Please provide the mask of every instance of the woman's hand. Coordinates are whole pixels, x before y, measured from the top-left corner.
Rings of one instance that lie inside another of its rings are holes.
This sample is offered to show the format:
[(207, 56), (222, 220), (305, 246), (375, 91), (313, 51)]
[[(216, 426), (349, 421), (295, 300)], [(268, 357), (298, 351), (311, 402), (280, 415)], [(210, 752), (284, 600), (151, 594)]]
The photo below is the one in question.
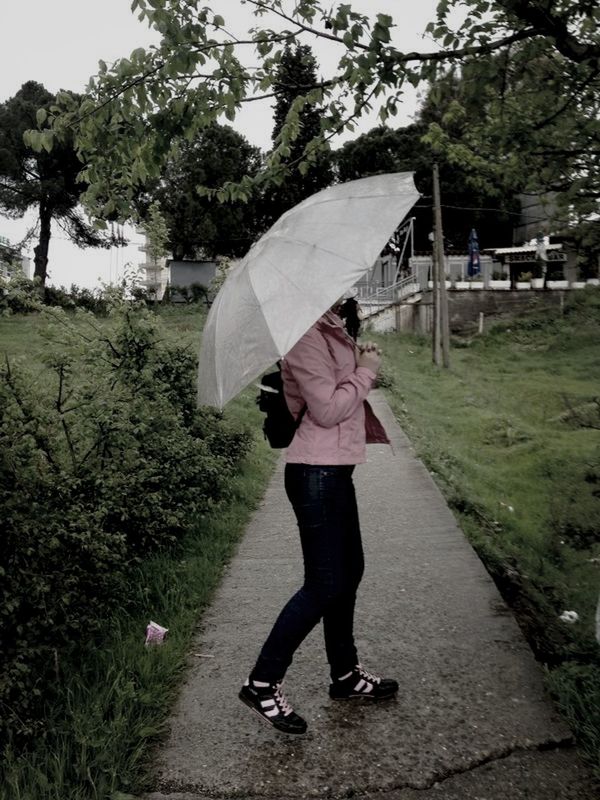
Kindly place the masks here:
[(376, 374), (380, 367), (382, 350), (373, 342), (369, 342), (357, 346), (355, 351), (357, 367), (366, 367)]

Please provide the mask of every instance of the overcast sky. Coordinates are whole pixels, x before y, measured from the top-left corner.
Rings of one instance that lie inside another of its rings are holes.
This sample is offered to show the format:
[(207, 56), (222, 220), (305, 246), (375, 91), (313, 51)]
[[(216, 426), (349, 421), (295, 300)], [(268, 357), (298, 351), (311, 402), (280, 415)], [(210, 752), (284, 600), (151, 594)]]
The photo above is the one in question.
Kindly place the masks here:
[[(99, 59), (111, 62), (140, 46), (146, 46), (158, 40), (156, 34), (130, 12), (130, 0), (0, 0), (0, 103), (14, 95), (26, 80), (37, 80), (53, 93), (63, 88), (82, 92), (90, 76), (96, 72)], [(103, 282), (119, 279), (127, 262), (137, 265), (141, 258), (137, 248), (139, 237), (131, 231), (132, 246), (110, 250), (81, 250), (70, 244), (61, 230), (55, 227), (50, 247), (49, 260), (50, 282), (57, 285), (74, 283), (92, 288)], [(433, 17), (437, 0), (358, 0), (351, 5), (357, 10), (367, 13), (385, 12), (391, 15), (397, 24), (393, 43), (405, 50), (432, 48), (432, 43), (423, 41), (422, 35), (427, 22)], [(248, 104), (234, 125), (252, 143), (264, 149), (269, 148), (272, 125), (272, 107), (268, 102)], [(224, 17), (228, 27), (237, 32), (245, 30), (252, 13), (238, 0), (221, 0), (211, 3), (206, 3)], [(339, 46), (332, 42), (310, 41), (324, 76), (339, 58)], [(22, 239), (28, 227), (35, 223), (35, 214), (31, 213), (24, 220), (14, 221), (0, 216), (0, 234), (15, 242)], [(401, 125), (409, 123), (417, 107), (416, 92), (407, 93), (403, 109), (395, 124)], [(352, 138), (378, 124), (373, 116), (362, 121)]]

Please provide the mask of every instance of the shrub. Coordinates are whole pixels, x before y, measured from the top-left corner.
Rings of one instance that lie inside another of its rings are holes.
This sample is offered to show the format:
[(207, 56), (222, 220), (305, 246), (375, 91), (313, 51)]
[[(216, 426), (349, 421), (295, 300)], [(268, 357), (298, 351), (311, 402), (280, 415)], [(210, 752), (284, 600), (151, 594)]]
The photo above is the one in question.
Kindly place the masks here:
[[(72, 284), (70, 289), (68, 295), (76, 307), (88, 310), (96, 314), (104, 315), (108, 313), (110, 305), (109, 295), (106, 290), (97, 289), (93, 290), (82, 288)], [(132, 289), (132, 292), (136, 289)]]
[(189, 304), (190, 300), (189, 295), (190, 294), (188, 286), (168, 285), (168, 290), (163, 297), (163, 302), (172, 302)]
[(21, 735), (35, 734), (42, 691), (47, 693), (64, 654), (102, 627), (112, 608), (134, 604), (127, 592), (127, 573), (148, 553), (175, 546), (191, 523), (213, 506), (228, 498), (231, 475), (253, 441), (249, 433), (232, 428), (218, 412), (195, 408), (195, 358), (187, 350), (167, 342), (155, 316), (146, 309), (121, 306), (101, 328), (91, 313), (78, 311), (74, 318), (58, 308), (46, 313), (49, 345), (44, 376), (34, 376), (19, 364), (7, 363), (0, 368), (0, 503), (3, 507), (0, 564), (0, 708), (0, 736), (10, 730)]
[(45, 286), (43, 292), (43, 301), (45, 305), (61, 307), (66, 310), (74, 310), (76, 306), (74, 299), (69, 294), (64, 286), (59, 287)]
[(199, 283), (193, 283), (190, 288), (192, 297), (191, 302), (196, 303), (201, 303), (208, 304), (208, 291), (207, 287)]
[(202, 303), (209, 305), (208, 288), (200, 283), (194, 283), (189, 286), (170, 285), (163, 298), (163, 302), (183, 302), (187, 304), (197, 304)]
[[(71, 311), (77, 308), (82, 308), (97, 314), (106, 314), (110, 305), (111, 296), (117, 293), (124, 294), (125, 288), (107, 290), (80, 288), (73, 284), (68, 291), (65, 287), (43, 286), (38, 279), (30, 280), (20, 273), (8, 280), (0, 279), (0, 312), (7, 313), (24, 313), (39, 312), (43, 306), (59, 307)], [(133, 288), (132, 293), (137, 290)]]
[(29, 280), (22, 273), (17, 273), (10, 279), (0, 278), (0, 312), (4, 314), (21, 313), (28, 313), (39, 310), (41, 305), (42, 292), (40, 283)]

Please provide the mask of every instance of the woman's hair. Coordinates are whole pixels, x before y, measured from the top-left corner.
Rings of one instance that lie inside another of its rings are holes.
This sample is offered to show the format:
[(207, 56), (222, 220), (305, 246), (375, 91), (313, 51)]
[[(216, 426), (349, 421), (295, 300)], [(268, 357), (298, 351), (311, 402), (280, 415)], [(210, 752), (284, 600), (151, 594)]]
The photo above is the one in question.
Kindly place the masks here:
[(357, 338), (360, 331), (361, 322), (358, 313), (358, 303), (355, 298), (349, 298), (340, 306), (339, 315), (344, 321), (345, 328), (349, 335), (356, 341)]

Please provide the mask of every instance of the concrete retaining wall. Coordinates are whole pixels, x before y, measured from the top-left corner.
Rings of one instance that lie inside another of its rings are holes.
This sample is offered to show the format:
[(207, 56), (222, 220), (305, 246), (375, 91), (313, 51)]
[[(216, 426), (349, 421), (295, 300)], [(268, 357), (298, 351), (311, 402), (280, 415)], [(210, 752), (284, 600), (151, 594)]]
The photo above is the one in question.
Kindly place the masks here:
[[(556, 290), (552, 291), (456, 291), (448, 290), (448, 299), (451, 333), (467, 333), (477, 330), (480, 312), (484, 313), (484, 326), (503, 318), (528, 313), (540, 309), (561, 306), (564, 302), (565, 292)], [(423, 294), (419, 302), (399, 304), (385, 309), (369, 318), (365, 326), (376, 332), (388, 332), (396, 330), (421, 334), (429, 333), (433, 326), (433, 315), (432, 294), (429, 290)]]
[(368, 326), (371, 331), (378, 333), (385, 333), (397, 330), (398, 329), (397, 320), (398, 313), (400, 313), (402, 306), (392, 305), (394, 306), (389, 306), (368, 319)]

